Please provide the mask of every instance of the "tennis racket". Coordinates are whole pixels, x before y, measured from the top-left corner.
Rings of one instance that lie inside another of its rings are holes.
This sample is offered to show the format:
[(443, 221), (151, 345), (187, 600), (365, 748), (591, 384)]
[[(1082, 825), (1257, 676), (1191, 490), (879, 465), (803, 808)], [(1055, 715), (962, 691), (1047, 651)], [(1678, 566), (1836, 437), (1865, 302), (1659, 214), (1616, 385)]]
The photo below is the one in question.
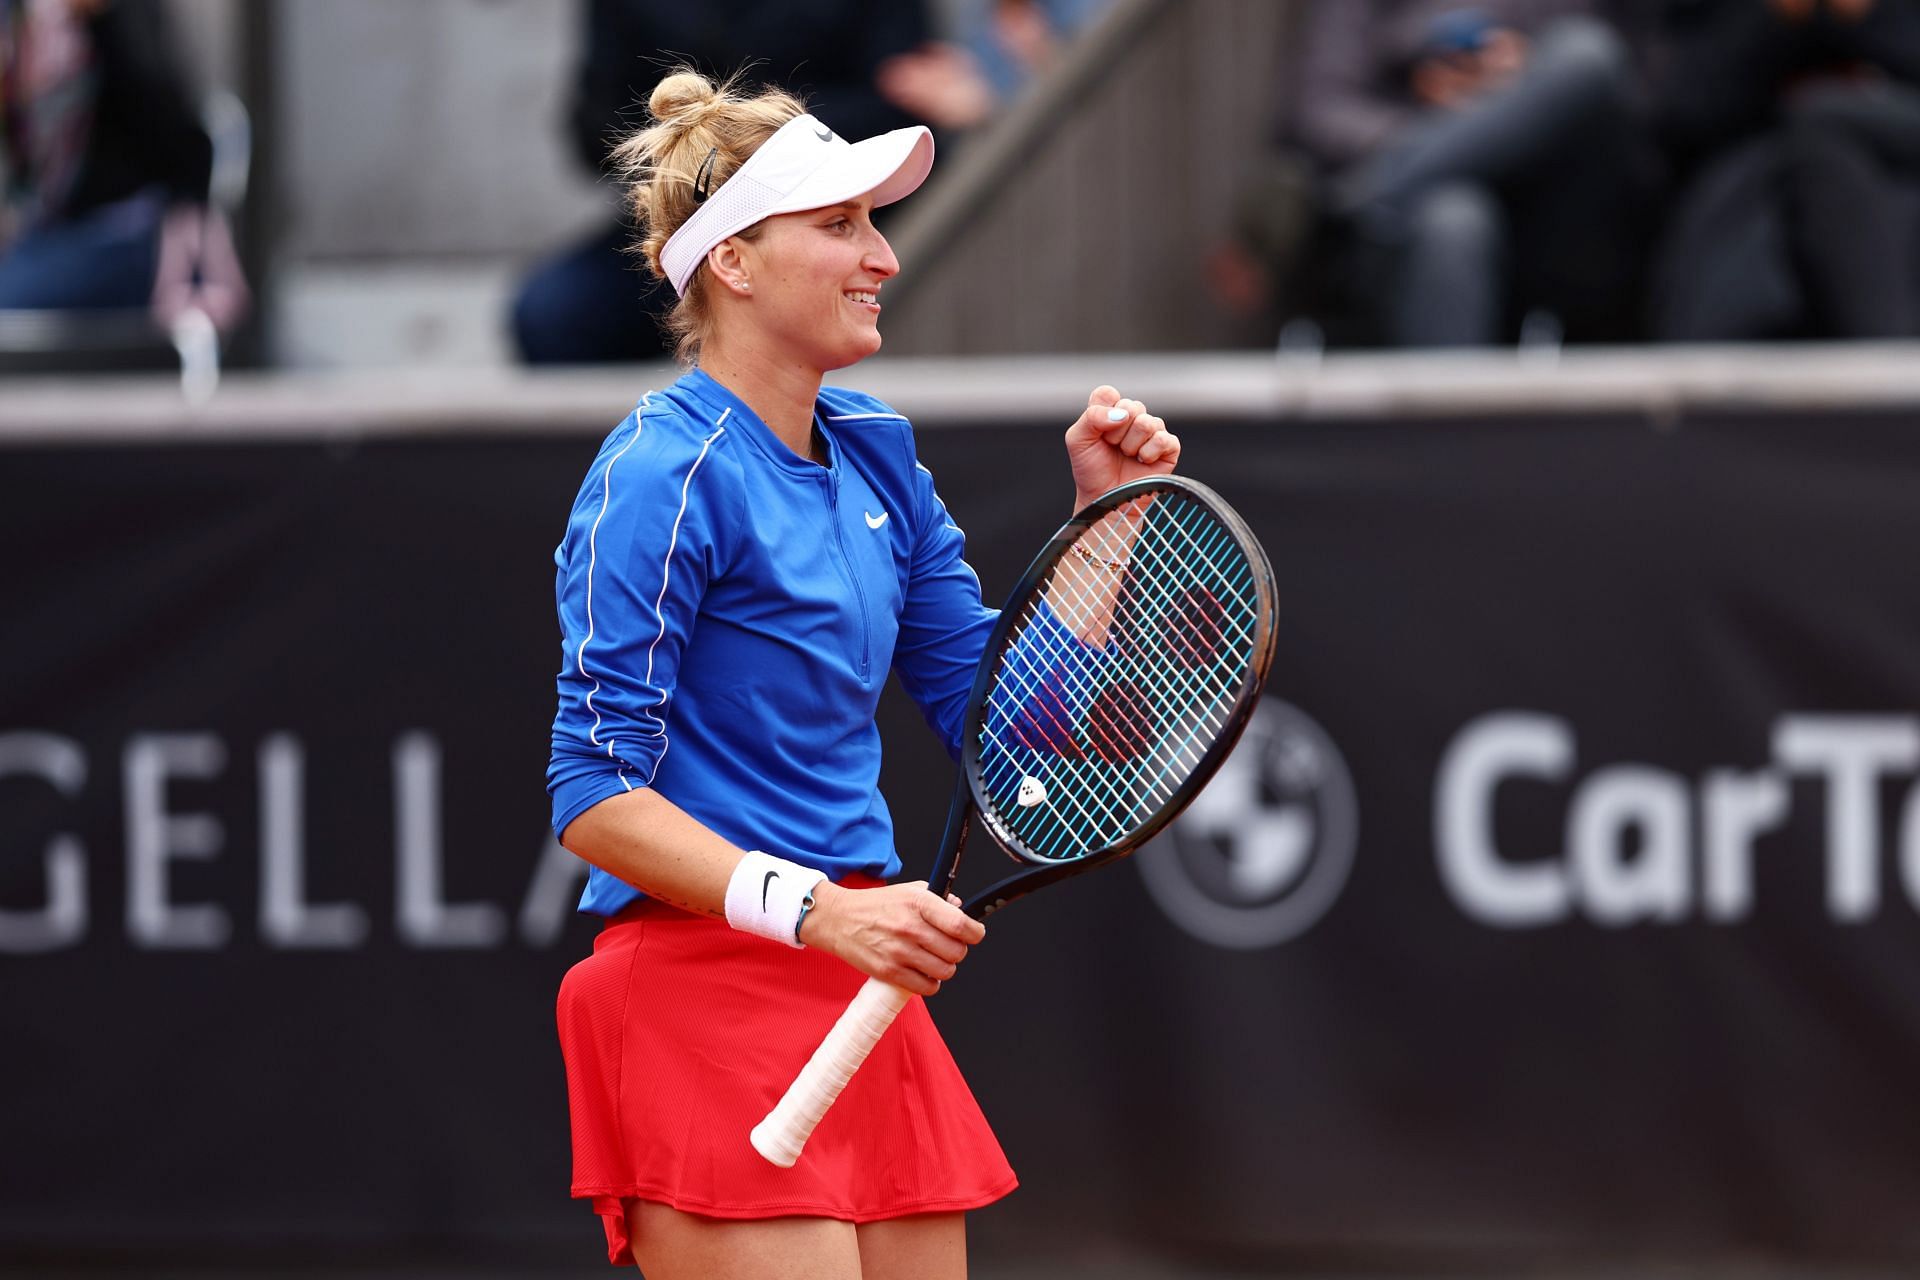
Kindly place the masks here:
[[(1129, 482), (1098, 498), (1058, 531), (1024, 573), (992, 631), (972, 688), (954, 797), (928, 888), (943, 896), (950, 892), (974, 816), (1022, 869), (975, 895), (962, 909), (981, 920), (1035, 890), (1117, 860), (1141, 846), (1175, 818), (1225, 758), (1255, 708), (1275, 651), (1272, 566), (1245, 522), (1211, 489), (1171, 474)], [(772, 1111), (750, 1134), (754, 1147), (776, 1166), (793, 1166), (815, 1127), (910, 997), (908, 991), (870, 978)]]

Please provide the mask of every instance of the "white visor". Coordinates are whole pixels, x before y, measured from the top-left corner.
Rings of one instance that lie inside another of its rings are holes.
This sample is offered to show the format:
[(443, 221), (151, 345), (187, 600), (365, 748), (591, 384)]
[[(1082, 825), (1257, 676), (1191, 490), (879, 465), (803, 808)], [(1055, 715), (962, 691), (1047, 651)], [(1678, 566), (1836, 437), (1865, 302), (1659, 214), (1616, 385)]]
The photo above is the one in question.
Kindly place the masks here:
[(897, 201), (917, 189), (930, 171), (935, 147), (929, 129), (918, 126), (895, 130), (851, 145), (811, 115), (803, 114), (787, 122), (769, 138), (671, 235), (661, 253), (661, 267), (678, 295), (684, 296), (690, 278), (711, 249), (729, 237), (769, 216), (836, 205), (871, 192), (876, 207)]

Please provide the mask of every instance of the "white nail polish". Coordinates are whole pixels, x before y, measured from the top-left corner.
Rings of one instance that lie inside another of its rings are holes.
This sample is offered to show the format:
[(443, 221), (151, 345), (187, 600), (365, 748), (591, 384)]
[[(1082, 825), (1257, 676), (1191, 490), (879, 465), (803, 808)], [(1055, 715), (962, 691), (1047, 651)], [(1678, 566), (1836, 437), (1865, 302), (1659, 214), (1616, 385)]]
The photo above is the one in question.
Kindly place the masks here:
[(1128, 417), (1128, 411), (1119, 407), (1113, 407), (1108, 410), (1108, 421), (1116, 424), (1125, 421)]

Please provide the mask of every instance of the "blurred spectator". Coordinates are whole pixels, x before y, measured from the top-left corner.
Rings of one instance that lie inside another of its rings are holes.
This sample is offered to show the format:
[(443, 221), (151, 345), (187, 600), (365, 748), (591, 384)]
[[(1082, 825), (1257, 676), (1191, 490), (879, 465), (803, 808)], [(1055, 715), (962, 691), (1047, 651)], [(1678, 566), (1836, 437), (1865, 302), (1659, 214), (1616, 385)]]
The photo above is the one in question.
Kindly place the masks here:
[[(806, 99), (813, 114), (846, 137), (863, 137), (923, 121), (888, 100), (875, 83), (878, 69), (889, 57), (924, 48), (931, 36), (925, 6), (917, 0), (588, 0), (582, 58), (569, 118), (569, 133), (580, 161), (603, 172), (610, 144), (643, 124), (645, 96), (668, 67), (681, 60), (723, 76), (745, 67), (752, 79), (790, 89)], [(522, 357), (530, 363), (615, 362), (667, 357), (673, 346), (657, 322), (674, 301), (671, 289), (646, 275), (626, 249), (631, 230), (624, 211), (616, 211), (589, 237), (533, 268), (514, 306), (513, 327)]]
[(1637, 281), (1644, 248), (1645, 198), (1655, 169), (1629, 43), (1593, 0), (1491, 0), (1473, 9), (1435, 0), (1319, 0), (1306, 11), (1300, 47), (1300, 97), (1292, 112), (1291, 135), (1316, 162), (1323, 212), (1346, 241), (1347, 287), (1378, 338), (1398, 347), (1488, 344), (1512, 338), (1523, 313), (1541, 313), (1551, 331), (1578, 340), (1628, 337), (1637, 308)]
[(1887, 338), (1920, 335), (1920, 66), (1920, 4), (1912, 0), (1668, 0), (1658, 98), (1662, 124), (1685, 180), (1656, 262), (1653, 293), (1655, 334), (1670, 341), (1745, 340), (1788, 337)]
[(879, 70), (879, 86), (888, 99), (935, 127), (962, 130), (978, 126), (1014, 97), (1026, 83), (1053, 67), (1066, 40), (1107, 8), (1111, 0), (953, 0), (944, 7), (950, 38), (890, 58)]
[(6, 196), (0, 208), (0, 309), (150, 308), (163, 327), (190, 310), (202, 312), (222, 331), (236, 325), (248, 306), (248, 293), (225, 218), (207, 205), (212, 150), (175, 53), (167, 12), (159, 0), (0, 0), (0, 172)]

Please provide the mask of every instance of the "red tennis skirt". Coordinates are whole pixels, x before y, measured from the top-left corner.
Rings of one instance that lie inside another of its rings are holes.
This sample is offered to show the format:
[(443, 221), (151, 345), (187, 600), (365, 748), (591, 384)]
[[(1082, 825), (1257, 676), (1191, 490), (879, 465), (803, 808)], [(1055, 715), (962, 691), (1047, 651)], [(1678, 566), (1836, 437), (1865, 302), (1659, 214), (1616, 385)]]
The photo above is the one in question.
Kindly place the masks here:
[[(568, 1085), (574, 1162), (572, 1196), (591, 1199), (606, 1232), (610, 1262), (632, 1266), (624, 1201), (635, 1197), (718, 1219), (824, 1216), (859, 1223), (915, 1214), (974, 1209), (1005, 1196), (1018, 1182), (920, 999), (912, 999), (821, 1123), (794, 1168), (780, 1170), (750, 1146), (747, 1134), (773, 1106), (864, 981), (864, 976), (824, 951), (798, 950), (734, 930), (722, 922), (644, 899), (611, 919), (596, 940), (593, 954), (572, 967), (561, 984), (557, 1014)], [(866, 888), (881, 882), (853, 876), (843, 883)]]

